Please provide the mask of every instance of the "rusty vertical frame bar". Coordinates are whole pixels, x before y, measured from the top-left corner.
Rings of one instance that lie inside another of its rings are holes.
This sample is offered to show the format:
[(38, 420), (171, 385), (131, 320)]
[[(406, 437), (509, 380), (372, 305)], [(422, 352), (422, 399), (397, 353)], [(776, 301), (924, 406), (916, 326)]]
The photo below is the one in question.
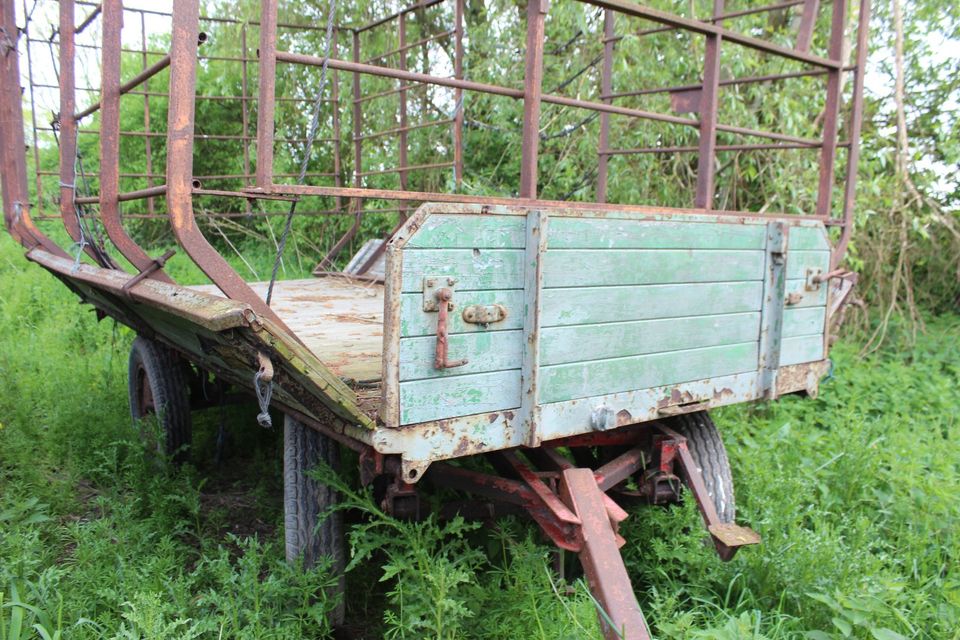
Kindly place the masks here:
[(16, 22), (16, 13), (13, 0), (2, 2), (0, 9), (0, 86), (4, 87), (0, 101), (0, 163), (3, 169), (0, 173), (0, 186), (2, 191), (5, 223), (12, 236), (25, 247), (32, 248), (38, 245), (60, 256), (67, 255), (36, 228), (29, 214), (30, 206), (27, 170), (24, 152), (26, 148), (23, 129), (22, 91), (20, 87), (18, 40), (19, 31)]
[[(249, 113), (248, 94), (249, 88), (248, 65), (247, 61), (248, 55), (247, 32), (248, 25), (245, 21), (241, 27), (240, 36), (241, 60), (241, 103), (242, 129), (243, 173), (246, 177), (251, 175), (250, 170), (251, 164), (249, 142)], [(245, 211), (248, 215), (252, 214), (252, 204), (248, 198), (245, 202)], [(244, 177), (244, 185), (249, 187), (249, 179)]]
[[(27, 63), (28, 83), (28, 91), (30, 103), (32, 134), (32, 142), (35, 172), (37, 208), (42, 215), (43, 211), (43, 192), (41, 174), (40, 158), (38, 140), (38, 131), (36, 115), (36, 106), (34, 92), (34, 88), (33, 69), (31, 51), (31, 44), (29, 34), (25, 41), (25, 47)], [(28, 8), (26, 0), (23, 0), (23, 8), (25, 16), (29, 15)], [(25, 25), (25, 31), (29, 31), (29, 25)]]
[(36, 228), (30, 216), (28, 179), (24, 152), (25, 148), (17, 40), (18, 31), (14, 0), (1, 0), (0, 5), (0, 87), (5, 88), (0, 93), (0, 171), (0, 192), (2, 199), (5, 226), (13, 238), (26, 248), (31, 249), (38, 246), (60, 257), (67, 257), (66, 253)]
[[(612, 93), (612, 70), (615, 41), (615, 35), (616, 13), (609, 9), (604, 9), (603, 61), (601, 76), (601, 99), (604, 103), (611, 104), (613, 99), (609, 97)], [(610, 113), (601, 112), (599, 116), (600, 122), (600, 128), (598, 146), (598, 170), (596, 192), (596, 200), (601, 203), (607, 201), (609, 151)]]
[(803, 5), (803, 10), (795, 48), (804, 53), (809, 52), (812, 42), (815, 26), (819, 11), (820, 0), (804, 0)]
[(837, 63), (836, 67), (829, 69), (827, 77), (827, 92), (824, 110), (823, 141), (820, 157), (819, 183), (816, 207), (816, 215), (826, 216), (830, 215), (836, 155), (842, 80), (841, 58), (842, 56), (847, 0), (834, 0), (831, 22), (831, 31), (828, 52), (829, 59)]
[[(454, 92), (455, 108), (453, 128), (454, 138), (454, 167), (455, 187), (458, 192), (462, 186), (464, 165), (463, 142), (463, 131), (465, 118), (464, 109), (464, 94), (462, 89), (458, 88)], [(464, 79), (463, 66), (464, 49), (463, 45), (464, 29), (464, 0), (455, 0), (454, 15), (454, 34), (455, 38), (454, 61), (454, 77), (460, 80)]]
[[(147, 176), (147, 189), (154, 186), (153, 178), (152, 157), (152, 142), (150, 136), (144, 136), (145, 150), (145, 168)], [(144, 131), (149, 133), (151, 129), (150, 117), (149, 84), (149, 79), (145, 79), (143, 87), (144, 111)], [(146, 72), (148, 65), (147, 47), (145, 21), (145, 13), (141, 12), (139, 14), (141, 30), (141, 41), (143, 50), (141, 54), (142, 70)], [(155, 202), (153, 197), (147, 199), (147, 210), (149, 215), (153, 215), (155, 211)]]
[(524, 102), (520, 186), (520, 197), (535, 199), (537, 195), (537, 179), (539, 136), (539, 125), (541, 105), (543, 70), (543, 56), (545, 29), (545, 20), (549, 5), (549, 0), (529, 0), (527, 7), (527, 28)]
[[(64, 226), (71, 239), (76, 243), (81, 243), (82, 236), (75, 206), (77, 137), (75, 121), (73, 117), (75, 110), (75, 30), (75, 0), (61, 0), (59, 4), (59, 23), (60, 37), (59, 60), (60, 65), (59, 86), (59, 97), (60, 111), (59, 122), (60, 132), (59, 159), (60, 181), (60, 211)], [(96, 254), (92, 246), (84, 246), (86, 253), (96, 259)]]
[(120, 121), (122, 28), (124, 11), (122, 0), (104, 0), (102, 4), (102, 30), (100, 160), (100, 185), (99, 202), (101, 222), (109, 238), (124, 257), (141, 272), (150, 270), (148, 277), (166, 282), (173, 282), (132, 239), (124, 230), (120, 216), (119, 186), (120, 172)]
[[(362, 189), (362, 106), (360, 101), (362, 97), (361, 88), (361, 78), (359, 73), (354, 72), (352, 76), (352, 94), (353, 100), (352, 117), (354, 156), (354, 186)], [(352, 40), (352, 53), (354, 62), (360, 62), (360, 33), (354, 30)], [(351, 206), (358, 211), (362, 208), (362, 200), (356, 199), (351, 202)]]
[[(192, 196), (197, 60), (196, 50), (199, 32), (199, 0), (173, 0), (168, 118), (167, 127), (167, 203), (171, 227), (178, 242), (192, 260), (228, 298), (248, 304), (257, 315), (268, 319), (295, 338), (293, 333), (208, 242), (198, 227), (193, 210)], [(266, 13), (272, 3), (275, 17), (276, 4), (271, 0), (264, 0), (263, 7)], [(268, 102), (274, 102), (272, 93), (266, 96)]]
[(276, 50), (278, 0), (261, 0), (261, 10), (259, 48), (259, 73), (256, 186), (262, 189), (269, 189), (273, 181), (273, 144), (275, 128)]
[[(409, 187), (408, 172), (406, 168), (408, 164), (408, 137), (407, 126), (408, 122), (406, 81), (401, 80), (399, 95), (399, 124), (400, 128), (398, 144), (399, 175), (400, 189), (406, 191)], [(399, 55), (398, 66), (402, 71), (407, 71), (406, 35), (407, 13), (401, 13), (398, 17), (398, 45)], [(408, 210), (405, 203), (401, 203), (401, 219), (406, 219), (408, 215)]]
[(852, 233), (857, 177), (860, 153), (860, 138), (862, 129), (864, 80), (869, 41), (869, 28), (871, 12), (871, 0), (860, 0), (857, 40), (856, 61), (850, 120), (849, 139), (850, 144), (847, 161), (843, 211), (843, 219), (841, 236), (831, 256), (831, 270), (837, 268), (844, 255)]
[[(341, 141), (340, 106), (339, 87), (339, 71), (332, 69), (332, 79), (331, 90), (333, 141), (334, 183), (336, 187), (343, 187), (342, 174)], [(331, 44), (331, 54), (332, 58), (338, 58), (339, 34), (340, 30), (338, 26), (332, 33), (333, 40)], [(335, 198), (335, 207), (337, 211), (342, 211), (342, 198), (338, 194)]]
[[(715, 163), (718, 113), (720, 68), (722, 36), (715, 34), (706, 35), (703, 80), (703, 84), (700, 99), (700, 133), (695, 207), (708, 210), (712, 209), (715, 190)], [(714, 0), (713, 13), (714, 20), (724, 12), (724, 0)]]

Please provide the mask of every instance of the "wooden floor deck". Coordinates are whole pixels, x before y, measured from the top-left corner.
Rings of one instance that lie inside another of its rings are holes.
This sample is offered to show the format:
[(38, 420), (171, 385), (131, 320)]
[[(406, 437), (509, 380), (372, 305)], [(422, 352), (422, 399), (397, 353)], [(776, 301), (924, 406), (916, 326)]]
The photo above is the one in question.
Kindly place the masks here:
[[(272, 308), (303, 342), (332, 372), (348, 381), (371, 382), (380, 380), (383, 336), (383, 285), (331, 276), (298, 280), (278, 281), (274, 288)], [(191, 288), (215, 295), (222, 295), (214, 285), (204, 285)], [(267, 282), (249, 284), (262, 297), (266, 296)]]

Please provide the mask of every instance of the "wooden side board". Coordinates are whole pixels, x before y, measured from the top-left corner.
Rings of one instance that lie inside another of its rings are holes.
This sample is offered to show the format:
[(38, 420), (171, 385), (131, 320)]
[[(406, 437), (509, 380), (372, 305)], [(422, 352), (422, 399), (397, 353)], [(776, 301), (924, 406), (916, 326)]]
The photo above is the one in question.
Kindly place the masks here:
[[(552, 407), (549, 416), (565, 416), (564, 403), (602, 404), (615, 397), (644, 398), (643, 391), (736, 378), (744, 400), (759, 396), (747, 383), (757, 384), (764, 305), (783, 305), (776, 318), (778, 366), (822, 360), (827, 287), (811, 287), (811, 274), (829, 270), (829, 244), (822, 224), (783, 221), (787, 249), (782, 268), (782, 299), (767, 302), (768, 221), (619, 215), (585, 215), (552, 210), (546, 218), (530, 209), (485, 211), (434, 206), (422, 213), (396, 248), (402, 252), (402, 272), (398, 277), (398, 425), (438, 425), (483, 415), (509, 423), (513, 441), (536, 442), (537, 438), (519, 433), (519, 420), (540, 414), (540, 405)], [(459, 368), (434, 369), (437, 312), (424, 310), (424, 280), (452, 278), (454, 308), (449, 315), (449, 358), (469, 361)], [(506, 318), (488, 325), (470, 324), (461, 315), (467, 305), (497, 305), (506, 309)], [(538, 248), (527, 248), (531, 215), (538, 215), (546, 233)], [(536, 361), (532, 369), (527, 362), (534, 342)], [(542, 272), (536, 279), (526, 272), (533, 264)], [(536, 324), (528, 321), (533, 307), (538, 313)]]

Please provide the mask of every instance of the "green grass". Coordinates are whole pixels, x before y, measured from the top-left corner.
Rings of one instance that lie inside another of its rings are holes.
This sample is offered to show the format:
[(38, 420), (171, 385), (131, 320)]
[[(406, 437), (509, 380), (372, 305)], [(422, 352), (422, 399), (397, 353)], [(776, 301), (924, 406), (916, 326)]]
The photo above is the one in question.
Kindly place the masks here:
[[(177, 471), (156, 468), (137, 443), (126, 405), (126, 362), (131, 333), (107, 320), (100, 323), (59, 282), (26, 261), (6, 236), (0, 248), (0, 640), (32, 638), (292, 638), (328, 636), (322, 586), (331, 579), (323, 566), (306, 574), (284, 565), (279, 532), (279, 434), (256, 428), (253, 407), (238, 407), (227, 415), (234, 443), (221, 467), (211, 461), (218, 412), (198, 416), (197, 464)], [(960, 624), (960, 317), (930, 319), (927, 333), (909, 350), (888, 349), (861, 361), (855, 344), (839, 344), (834, 351), (835, 369), (818, 400), (786, 398), (776, 404), (732, 407), (715, 413), (727, 441), (736, 480), (739, 520), (759, 530), (765, 542), (723, 565), (707, 547), (694, 507), (637, 509), (623, 525), (625, 559), (656, 638), (892, 638), (959, 639)], [(493, 529), (462, 522), (400, 523), (382, 515), (363, 493), (350, 494), (353, 552), (348, 606), (351, 622), (371, 638), (598, 638), (594, 606), (580, 580), (561, 580), (553, 573), (551, 552), (535, 529), (520, 520), (503, 520)]]

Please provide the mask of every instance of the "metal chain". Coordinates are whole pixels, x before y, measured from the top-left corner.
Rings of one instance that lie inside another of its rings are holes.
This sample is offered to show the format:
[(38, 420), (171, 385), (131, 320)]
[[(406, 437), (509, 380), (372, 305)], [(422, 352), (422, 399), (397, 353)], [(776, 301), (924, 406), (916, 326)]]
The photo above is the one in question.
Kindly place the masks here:
[[(321, 72), (320, 82), (312, 110), (312, 115), (304, 152), (296, 184), (304, 184), (314, 142), (319, 130), (320, 118), (327, 75), (337, 5), (335, 0), (329, 1), (325, 40), (325, 49)], [(270, 305), (276, 280), (292, 225), (293, 219), (296, 211), (297, 201), (293, 200), (291, 204), (279, 242), (266, 295), (266, 305)]]

